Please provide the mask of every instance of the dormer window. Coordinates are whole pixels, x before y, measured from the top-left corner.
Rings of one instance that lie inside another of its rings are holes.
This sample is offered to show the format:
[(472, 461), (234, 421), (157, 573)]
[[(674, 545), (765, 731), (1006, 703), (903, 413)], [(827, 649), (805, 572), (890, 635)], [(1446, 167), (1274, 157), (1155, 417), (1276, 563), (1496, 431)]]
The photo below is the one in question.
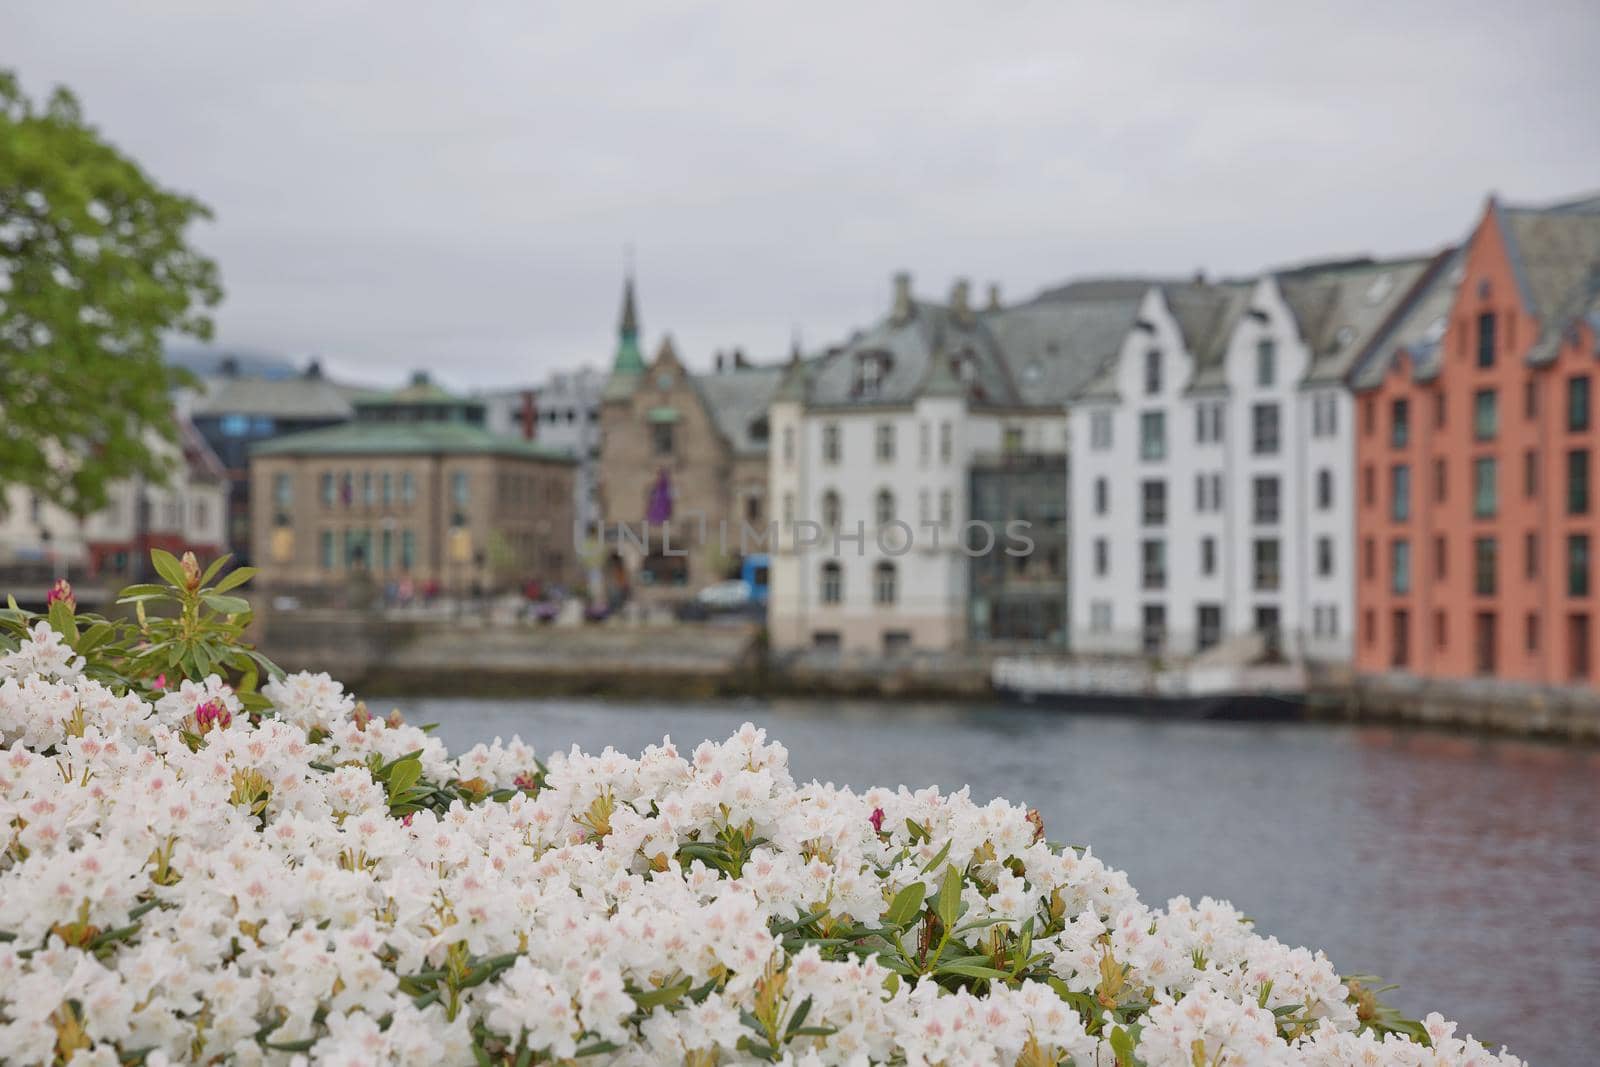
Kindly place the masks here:
[(751, 421), (747, 431), (752, 442), (765, 443), (769, 438), (769, 422), (767, 416), (763, 415)]
[(1156, 395), (1161, 392), (1162, 384), (1162, 356), (1159, 349), (1151, 348), (1145, 353), (1144, 374), (1144, 387), (1146, 395)]
[(952, 370), (959, 381), (965, 384), (972, 384), (976, 377), (976, 359), (970, 351), (966, 351), (952, 358)]
[(860, 352), (856, 358), (856, 366), (855, 395), (864, 399), (874, 399), (880, 395), (883, 381), (893, 360), (889, 353), (881, 351)]

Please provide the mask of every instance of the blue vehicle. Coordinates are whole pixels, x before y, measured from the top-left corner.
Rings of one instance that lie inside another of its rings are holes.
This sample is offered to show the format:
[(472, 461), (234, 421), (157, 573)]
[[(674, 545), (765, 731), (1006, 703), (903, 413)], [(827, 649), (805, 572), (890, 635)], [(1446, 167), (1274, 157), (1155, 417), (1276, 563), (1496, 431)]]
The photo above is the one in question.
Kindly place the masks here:
[(750, 589), (752, 603), (764, 606), (768, 603), (770, 558), (765, 554), (749, 555), (743, 560), (740, 577)]

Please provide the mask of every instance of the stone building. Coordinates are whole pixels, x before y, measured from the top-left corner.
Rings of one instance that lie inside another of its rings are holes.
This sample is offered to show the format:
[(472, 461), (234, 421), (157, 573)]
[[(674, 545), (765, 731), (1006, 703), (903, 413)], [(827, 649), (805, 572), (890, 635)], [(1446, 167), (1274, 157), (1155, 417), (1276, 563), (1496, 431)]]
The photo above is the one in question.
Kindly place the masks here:
[[(1111, 357), (1132, 319), (1143, 284), (1101, 280), (1076, 283), (1006, 308), (992, 289), (986, 307), (971, 303), (966, 282), (957, 281), (946, 304), (917, 300), (905, 274), (896, 277), (892, 302), (882, 320), (809, 362), (795, 364), (771, 406), (770, 485), (784, 533), (772, 562), (769, 627), (775, 649), (812, 647), (879, 656), (997, 643), (1060, 647), (1067, 634), (1067, 399)], [(1009, 536), (1012, 522), (1027, 523), (1026, 541)]]
[(478, 395), (485, 405), (486, 427), (494, 433), (522, 438), (571, 455), (576, 460), (574, 504), (577, 519), (585, 530), (592, 529), (598, 518), (599, 415), (601, 393), (606, 378), (587, 365), (576, 370), (554, 372), (540, 385), (487, 391)]
[(580, 575), (574, 543), (572, 486), (575, 461), (564, 453), (485, 429), (483, 403), (451, 396), (419, 374), (405, 390), (355, 400), (353, 422), (272, 440), (253, 446), (250, 464), (254, 539), (263, 583), (281, 587), (324, 587), (362, 571), (381, 583), (408, 578), (420, 586), (433, 584), (450, 595), (520, 586), (530, 581), (572, 588)]
[(601, 400), (600, 526), (609, 563), (606, 578), (612, 596), (631, 595), (646, 600), (678, 600), (732, 573), (746, 551), (766, 551), (741, 533), (743, 523), (764, 534), (767, 521), (767, 405), (782, 379), (783, 367), (749, 365), (740, 353), (718, 357), (714, 372), (692, 372), (681, 360), (669, 336), (647, 364), (641, 353), (633, 281), (626, 284), (616, 355)]

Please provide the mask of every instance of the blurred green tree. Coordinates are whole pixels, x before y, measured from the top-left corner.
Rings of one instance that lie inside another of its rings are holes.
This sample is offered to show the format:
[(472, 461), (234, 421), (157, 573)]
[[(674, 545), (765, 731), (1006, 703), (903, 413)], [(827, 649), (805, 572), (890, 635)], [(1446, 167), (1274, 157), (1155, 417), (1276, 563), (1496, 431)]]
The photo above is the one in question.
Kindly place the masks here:
[(216, 264), (187, 245), (184, 233), (195, 220), (210, 218), (210, 210), (196, 199), (164, 189), (85, 121), (74, 95), (59, 87), (41, 108), (25, 95), (15, 75), (0, 68), (0, 509), (8, 486), (23, 487), (81, 517), (104, 505), (108, 483), (134, 476), (165, 480), (164, 463), (150, 447), (152, 433), (175, 441), (169, 393), (185, 376), (162, 360), (163, 336), (176, 333), (208, 340), (213, 325), (204, 311), (222, 298)]

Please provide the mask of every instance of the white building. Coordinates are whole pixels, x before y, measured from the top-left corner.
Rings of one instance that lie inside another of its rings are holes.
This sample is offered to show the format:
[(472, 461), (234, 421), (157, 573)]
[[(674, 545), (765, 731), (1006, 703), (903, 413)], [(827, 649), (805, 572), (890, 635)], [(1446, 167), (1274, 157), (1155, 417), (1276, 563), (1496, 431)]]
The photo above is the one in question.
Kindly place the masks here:
[[(909, 275), (897, 275), (892, 309), (882, 321), (814, 359), (795, 362), (770, 407), (770, 490), (782, 534), (772, 557), (769, 632), (777, 650), (820, 647), (874, 655), (962, 646), (975, 633), (992, 640), (1064, 642), (1066, 631), (1065, 400), (1104, 361), (1132, 318), (1139, 286), (1089, 282), (1003, 309), (993, 289), (987, 308), (971, 307), (965, 282), (957, 282), (947, 306), (913, 300)], [(1054, 489), (1031, 501), (1008, 489), (1042, 470), (1054, 478)], [(1005, 528), (1013, 519), (1030, 523), (1031, 548)]]
[(0, 572), (27, 586), (46, 574), (78, 580), (99, 577), (111, 582), (127, 581), (149, 573), (146, 563), (151, 548), (162, 548), (177, 554), (190, 550), (207, 559), (225, 553), (228, 498), (227, 480), (221, 464), (188, 422), (180, 422), (179, 448), (153, 437), (151, 446), (168, 461), (171, 472), (164, 483), (130, 479), (110, 484), (106, 506), (80, 520), (62, 509), (15, 485), (6, 490), (6, 508), (0, 514)]
[(1073, 407), (1073, 646), (1078, 652), (1188, 656), (1235, 636), (1259, 632), (1294, 659), (1341, 660), (1349, 657), (1354, 595), (1351, 403), (1346, 380), (1361, 353), (1382, 335), (1427, 265), (1422, 259), (1383, 262), (1363, 260), (1277, 272), (1247, 284), (1155, 286), (1149, 292), (1114, 364), (1079, 394)]
[(606, 378), (588, 366), (575, 371), (552, 373), (543, 385), (484, 392), (477, 397), (485, 403), (485, 425), (491, 432), (531, 440), (566, 452), (579, 460), (574, 481), (574, 516), (587, 530), (598, 520), (598, 463), (600, 451), (599, 403)]

